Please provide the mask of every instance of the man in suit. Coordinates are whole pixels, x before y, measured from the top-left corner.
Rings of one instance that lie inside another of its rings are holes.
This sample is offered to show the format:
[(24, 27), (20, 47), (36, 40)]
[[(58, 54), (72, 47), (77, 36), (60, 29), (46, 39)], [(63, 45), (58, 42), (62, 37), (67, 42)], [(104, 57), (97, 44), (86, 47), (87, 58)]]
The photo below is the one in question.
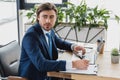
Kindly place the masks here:
[[(73, 51), (77, 52), (81, 50), (84, 55), (85, 53), (85, 49), (81, 46), (75, 45), (71, 43), (64, 41), (57, 37), (52, 29), (55, 24), (57, 17), (57, 10), (54, 4), (50, 3), (44, 3), (39, 6), (36, 13), (37, 13), (36, 24), (35, 24), (29, 29), (28, 30), (25, 35), (22, 42), (22, 48), (20, 61), (19, 72), (19, 76), (23, 77), (29, 80), (57, 80), (59, 79), (52, 78), (48, 78), (47, 76), (47, 72), (52, 71), (64, 71), (68, 69), (74, 68), (81, 69), (87, 69), (89, 63), (87, 60), (83, 60), (69, 61), (69, 62), (62, 60), (57, 60), (58, 56), (58, 53), (57, 48), (65, 50)], [(49, 42), (49, 38), (51, 38), (51, 41), (52, 47), (48, 47), (50, 46)], [(48, 38), (49, 37), (45, 34), (48, 34), (52, 36)], [(72, 66), (67, 66), (70, 65)], [(52, 50), (49, 50), (50, 49)]]

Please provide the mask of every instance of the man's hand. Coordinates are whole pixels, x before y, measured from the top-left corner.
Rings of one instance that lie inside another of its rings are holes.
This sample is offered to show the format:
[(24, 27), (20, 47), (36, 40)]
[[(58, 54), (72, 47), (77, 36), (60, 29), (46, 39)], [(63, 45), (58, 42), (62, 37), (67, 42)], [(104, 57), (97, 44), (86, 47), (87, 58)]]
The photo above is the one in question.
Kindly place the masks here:
[(87, 69), (89, 65), (89, 61), (87, 60), (75, 60), (77, 61), (72, 61), (72, 67), (77, 69), (86, 70)]
[(81, 46), (76, 46), (78, 45), (74, 46), (73, 50), (76, 52), (82, 51), (83, 56), (86, 52), (85, 48)]

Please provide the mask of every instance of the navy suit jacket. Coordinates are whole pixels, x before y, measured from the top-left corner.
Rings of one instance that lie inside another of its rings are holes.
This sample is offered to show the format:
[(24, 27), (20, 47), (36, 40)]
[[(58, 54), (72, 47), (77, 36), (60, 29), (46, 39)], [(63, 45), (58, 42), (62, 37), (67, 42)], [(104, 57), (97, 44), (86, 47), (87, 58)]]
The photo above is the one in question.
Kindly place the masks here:
[(50, 60), (49, 52), (47, 43), (43, 32), (40, 25), (38, 24), (40, 23), (37, 23), (34, 25), (29, 29), (28, 30), (25, 35), (22, 42), (22, 46), (20, 62), (19, 69), (19, 76), (24, 77), (29, 79), (27, 80), (44, 80), (46, 78), (48, 70), (49, 71), (62, 71), (66, 70), (66, 61), (61, 61), (63, 60), (57, 61), (56, 60), (58, 57), (58, 53), (57, 48), (59, 48), (65, 50), (71, 50), (71, 45), (73, 44), (64, 41), (57, 37), (54, 32), (55, 31), (51, 30), (52, 38), (52, 44), (53, 44), (52, 48), (52, 52), (53, 58)]

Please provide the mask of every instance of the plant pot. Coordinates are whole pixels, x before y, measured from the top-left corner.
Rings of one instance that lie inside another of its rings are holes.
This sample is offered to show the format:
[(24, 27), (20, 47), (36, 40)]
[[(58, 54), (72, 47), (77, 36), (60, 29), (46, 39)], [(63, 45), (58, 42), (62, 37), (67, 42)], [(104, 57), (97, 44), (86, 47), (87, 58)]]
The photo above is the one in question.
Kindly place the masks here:
[[(73, 27), (74, 23), (60, 23), (59, 25), (54, 28), (56, 34), (61, 38), (65, 40), (68, 40), (80, 42), (93, 43), (95, 43), (98, 39), (102, 38), (105, 39), (106, 37), (106, 31), (104, 27), (94, 27), (90, 29), (88, 28), (90, 27), (85, 27), (81, 28), (80, 32), (76, 26), (76, 28), (72, 28), (72, 25)], [(34, 24), (31, 23), (25, 23), (24, 25), (23, 32), (24, 30), (23, 34), (25, 34), (25, 33), (28, 29), (29, 28)], [(100, 49), (102, 50), (100, 51), (104, 51), (104, 49)], [(102, 47), (104, 48), (104, 46)]]
[(78, 27), (75, 28), (71, 27), (75, 24), (73, 23), (74, 24), (68, 23), (62, 23), (60, 24), (56, 27), (55, 27), (54, 31), (55, 29), (56, 34), (60, 37), (65, 40), (68, 40), (80, 42), (92, 43), (96, 43), (97, 40), (102, 38), (105, 39), (106, 37), (106, 31), (104, 27), (92, 27), (90, 30), (90, 28), (86, 26), (87, 27), (82, 27), (80, 31), (79, 32)]
[(118, 64), (119, 62), (119, 56), (115, 56), (111, 55), (111, 62), (114, 64)]

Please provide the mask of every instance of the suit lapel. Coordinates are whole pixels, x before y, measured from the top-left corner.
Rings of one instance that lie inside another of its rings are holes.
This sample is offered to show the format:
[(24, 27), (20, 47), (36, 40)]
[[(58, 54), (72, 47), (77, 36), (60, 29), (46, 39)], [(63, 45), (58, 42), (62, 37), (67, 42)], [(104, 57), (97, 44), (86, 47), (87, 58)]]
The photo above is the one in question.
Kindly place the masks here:
[(49, 47), (46, 40), (43, 32), (40, 25), (39, 24), (38, 22), (36, 25), (35, 23), (35, 27), (34, 25), (36, 32), (37, 30), (37, 32), (39, 36), (38, 37), (40, 42), (44, 48), (46, 51), (47, 49), (47, 53), (43, 53), (44, 55), (49, 56), (49, 60), (50, 59), (49, 52)]
[[(42, 53), (45, 55), (50, 59), (49, 52), (49, 47), (46, 40), (43, 32), (40, 25), (38, 24), (40, 23), (36, 23), (34, 27), (35, 27), (35, 29), (39, 36), (38, 35), (39, 39), (40, 43), (41, 43), (45, 50), (48, 50), (46, 52), (48, 53)], [(55, 43), (54, 38), (55, 35), (53, 30), (51, 31), (52, 37), (52, 56), (53, 54), (52, 58), (56, 60), (58, 56), (58, 55), (57, 52), (58, 54), (57, 48)]]
[(44, 35), (41, 35), (40, 38), (41, 43), (43, 43), (43, 44), (47, 49), (48, 51), (48, 47), (49, 48), (46, 40)]
[(45, 47), (47, 51), (48, 52), (43, 54), (48, 55), (49, 55), (49, 59), (50, 58), (49, 51), (49, 47), (46, 40), (44, 35), (41, 35), (39, 39), (41, 40), (39, 40), (44, 47), (45, 45)]

